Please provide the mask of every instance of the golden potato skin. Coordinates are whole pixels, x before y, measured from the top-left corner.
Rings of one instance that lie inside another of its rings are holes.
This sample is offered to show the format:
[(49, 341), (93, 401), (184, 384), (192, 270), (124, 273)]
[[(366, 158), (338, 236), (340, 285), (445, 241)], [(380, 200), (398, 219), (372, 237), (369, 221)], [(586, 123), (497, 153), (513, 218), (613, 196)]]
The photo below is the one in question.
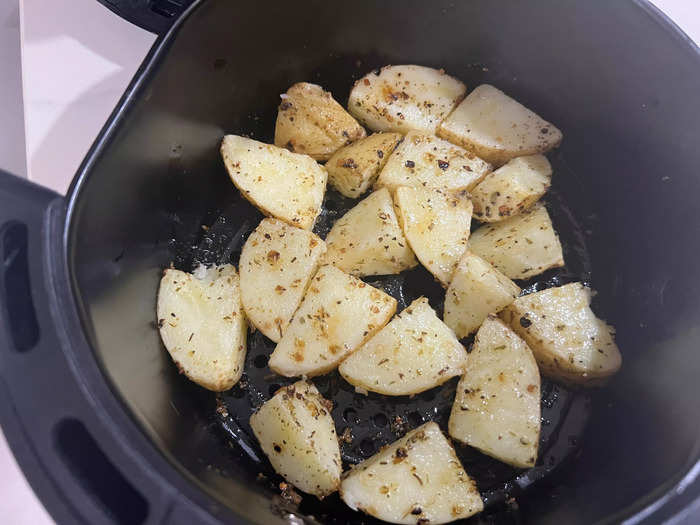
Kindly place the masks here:
[(386, 163), (395, 148), (403, 136), (397, 133), (375, 133), (367, 137), (342, 148), (336, 151), (326, 164), (326, 168), (328, 172), (328, 183), (335, 189), (345, 196), (352, 198), (358, 198), (374, 183), (379, 173)]
[(279, 105), (274, 138), (275, 145), (286, 148), (292, 152), (306, 154), (318, 161), (327, 161), (336, 150), (366, 136), (365, 130), (332, 96), (330, 92), (315, 84), (300, 82), (290, 87)]
[(349, 96), (348, 107), (351, 114), (372, 131), (392, 131), (404, 134), (410, 131), (418, 131), (434, 135), (438, 125), (462, 99), (466, 91), (466, 86), (460, 81), (441, 70), (415, 65), (390, 65), (367, 74), (356, 82)]

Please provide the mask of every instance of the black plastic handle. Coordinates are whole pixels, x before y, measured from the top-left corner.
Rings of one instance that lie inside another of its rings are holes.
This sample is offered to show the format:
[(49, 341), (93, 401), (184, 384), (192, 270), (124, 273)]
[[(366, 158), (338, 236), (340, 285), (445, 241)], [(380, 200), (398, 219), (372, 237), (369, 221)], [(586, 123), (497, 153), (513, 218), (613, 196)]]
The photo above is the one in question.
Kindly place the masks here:
[(146, 30), (159, 35), (165, 34), (182, 13), (195, 1), (193, 0), (97, 0), (103, 5), (124, 19)]
[(115, 523), (144, 524), (210, 522), (211, 516), (201, 515), (201, 508), (182, 497), (178, 486), (179, 476), (166, 474), (169, 468), (155, 449), (143, 444), (146, 439), (111, 392), (84, 338), (68, 283), (62, 240), (65, 211), (65, 200), (55, 193), (19, 178), (0, 172), (0, 423), (9, 444), (30, 484), (55, 520), (60, 523)]

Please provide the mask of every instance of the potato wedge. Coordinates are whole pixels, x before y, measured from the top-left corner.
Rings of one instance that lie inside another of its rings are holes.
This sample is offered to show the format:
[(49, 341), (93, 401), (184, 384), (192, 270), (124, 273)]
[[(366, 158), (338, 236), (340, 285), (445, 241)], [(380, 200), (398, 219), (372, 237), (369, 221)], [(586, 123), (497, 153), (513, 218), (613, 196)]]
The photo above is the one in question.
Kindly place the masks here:
[(375, 133), (367, 137), (337, 150), (325, 165), (328, 172), (328, 181), (330, 185), (342, 194), (351, 198), (358, 198), (374, 183), (378, 175), (402, 137), (399, 133)]
[(594, 386), (604, 383), (606, 379), (618, 371), (622, 362), (622, 357), (613, 337), (614, 329), (596, 317), (590, 307), (591, 292), (580, 283), (572, 283), (559, 287), (551, 288), (520, 297), (502, 312), (501, 316), (530, 346), (543, 374), (566, 383)]
[(366, 390), (393, 396), (416, 394), (440, 385), (452, 377), (463, 374), (467, 353), (454, 334), (437, 316), (426, 298), (422, 297), (415, 300), (358, 350), (349, 356), (340, 364), (339, 373), (351, 384)]
[(349, 97), (348, 106), (349, 112), (368, 128), (375, 131), (393, 131), (403, 133), (414, 130), (435, 134), (438, 125), (464, 97), (467, 88), (462, 82), (444, 73), (444, 71), (416, 65), (387, 66), (366, 75), (355, 83)]
[(351, 209), (335, 223), (326, 238), (327, 250), (325, 262), (333, 265), (352, 275), (359, 276), (397, 274), (404, 270), (415, 267), (418, 263), (399, 225), (391, 197), (388, 189), (382, 189), (372, 193)]
[(275, 145), (296, 153), (306, 154), (319, 161), (328, 160), (335, 151), (342, 147), (366, 136), (364, 128), (326, 91), (321, 86), (304, 82), (293, 84), (282, 97), (277, 116), (274, 141)]
[(304, 492), (314, 495), (321, 499), (339, 489), (342, 467), (338, 440), (334, 423), (329, 411), (330, 402), (324, 399), (313, 384), (306, 381), (299, 381), (291, 385), (280, 388), (271, 399), (267, 401), (250, 417), (250, 423), (254, 433), (275, 471), (296, 487)]
[(487, 175), (471, 192), (471, 196), (474, 207), (474, 215), (480, 222), (496, 222), (513, 215), (521, 213), (529, 208), (543, 196), (551, 185), (552, 168), (547, 158), (542, 155), (532, 155), (512, 159), (502, 167)]
[(441, 524), (468, 517), (483, 510), (483, 502), (475, 484), (469, 477), (462, 466), (453, 448), (436, 423), (429, 421), (350, 470), (341, 482), (340, 495), (344, 502), (354, 510), (359, 510), (384, 521), (400, 524)]
[(451, 328), (460, 339), (466, 337), (478, 329), (489, 314), (497, 313), (514, 301), (520, 292), (520, 288), (512, 281), (480, 257), (470, 252), (466, 252), (459, 262), (454, 272), (445, 296), (444, 311), (444, 323)]
[(551, 268), (564, 266), (564, 261), (561, 245), (546, 209), (543, 205), (536, 205), (531, 210), (502, 221), (482, 226), (472, 233), (468, 245), (468, 249), (483, 258), (508, 277), (512, 279), (526, 279), (539, 274)]
[(283, 149), (247, 138), (228, 134), (222, 141), (221, 152), (226, 168), (232, 181), (244, 197), (261, 210), (264, 214), (278, 218), (292, 225), (305, 229), (311, 229), (320, 211), (326, 186), (327, 172), (310, 157), (293, 153)]
[(446, 141), (433, 136), (416, 132), (410, 132), (395, 150), (380, 173), (374, 188), (388, 187), (392, 192), (399, 186), (427, 187), (441, 189), (469, 190), (477, 184), (490, 169), (490, 165), (467, 151)]
[(540, 376), (536, 361), (528, 345), (496, 316), (489, 315), (477, 332), (474, 344), (467, 361), (467, 372), (459, 382), (448, 425), (449, 435), (456, 440), (476, 448), (501, 461), (519, 468), (533, 467), (537, 459), (540, 429)]
[(465, 251), (470, 232), (472, 205), (466, 190), (441, 190), (419, 187), (398, 187), (394, 194), (394, 201), (400, 224), (411, 248), (422, 265), (427, 269), (446, 287), (459, 260)]
[(251, 233), (242, 249), (239, 263), (241, 299), (248, 321), (272, 341), (278, 342), (301, 301), (307, 285), (319, 266), (320, 261), (326, 250), (324, 241), (311, 232), (290, 226), (280, 220), (269, 218), (262, 220), (256, 229)]
[(345, 357), (353, 352), (369, 339), (387, 323), (396, 310), (396, 300), (387, 294), (332, 266), (321, 267), (313, 278), (299, 307), (283, 336), (269, 359), (269, 366), (275, 372), (286, 377), (320, 375), (333, 370)]
[(213, 391), (224, 391), (234, 386), (241, 377), (245, 360), (247, 327), (240, 300), (239, 278), (234, 266), (226, 264), (205, 269), (201, 266), (195, 275), (173, 269), (164, 270), (159, 289), (157, 303), (158, 325), (162, 341), (179, 370), (198, 385)]
[(502, 165), (515, 157), (543, 153), (559, 145), (563, 137), (560, 130), (498, 89), (484, 83), (473, 90), (438, 127), (437, 135), (463, 147), (496, 166)]

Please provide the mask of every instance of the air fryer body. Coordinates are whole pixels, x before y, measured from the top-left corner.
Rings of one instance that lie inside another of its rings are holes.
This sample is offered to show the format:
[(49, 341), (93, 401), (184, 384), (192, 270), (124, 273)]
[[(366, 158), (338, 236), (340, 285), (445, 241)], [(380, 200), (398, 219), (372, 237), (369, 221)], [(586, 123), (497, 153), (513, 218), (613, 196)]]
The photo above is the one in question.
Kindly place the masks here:
[[(64, 246), (70, 286), (65, 293), (74, 295), (82, 331), (113, 393), (154, 447), (174, 468), (163, 476), (181, 476), (188, 491), (206, 493), (197, 503), (203, 515), (273, 524), (284, 515), (273, 492), (256, 481), (258, 470), (247, 454), (214, 428), (215, 397), (179, 376), (158, 338), (154, 307), (161, 269), (223, 211), (247, 206), (228, 179), (217, 151), (224, 133), (246, 134), (270, 142), (280, 93), (297, 80), (320, 83), (344, 104), (354, 79), (385, 64), (415, 63), (444, 69), (471, 87), (491, 83), (555, 123), (565, 133), (558, 157), (567, 170), (554, 174), (554, 186), (582, 225), (592, 268), (591, 283), (599, 293), (593, 307), (615, 327), (625, 365), (611, 383), (593, 395), (592, 416), (575, 459), (517, 499), (519, 509), (493, 519), (507, 522), (569, 524), (617, 521), (648, 509), (634, 519), (659, 521), (687, 507), (699, 489), (687, 474), (698, 459), (700, 411), (697, 382), (700, 372), (700, 269), (698, 263), (700, 167), (700, 61), (696, 50), (644, 3), (610, 2), (475, 0), (459, 2), (235, 2), (210, 0), (195, 8), (155, 53), (86, 161), (69, 194)], [(662, 497), (661, 511), (647, 508)], [(338, 523), (358, 516), (341, 514)], [(684, 477), (684, 491), (675, 490)]]

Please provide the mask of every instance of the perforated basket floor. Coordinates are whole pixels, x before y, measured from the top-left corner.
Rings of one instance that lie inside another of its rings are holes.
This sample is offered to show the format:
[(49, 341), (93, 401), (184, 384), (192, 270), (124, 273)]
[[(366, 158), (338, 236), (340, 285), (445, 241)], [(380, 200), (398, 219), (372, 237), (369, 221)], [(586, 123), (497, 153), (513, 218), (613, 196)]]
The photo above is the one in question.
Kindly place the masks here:
[[(346, 467), (367, 458), (408, 431), (428, 421), (436, 421), (445, 431), (458, 379), (454, 378), (441, 386), (415, 396), (389, 397), (372, 393), (360, 394), (336, 372), (311, 379), (324, 397), (334, 402), (332, 413), (341, 442), (341, 454)], [(590, 412), (590, 398), (586, 392), (571, 390), (543, 378), (542, 387), (542, 425), (537, 466), (527, 470), (515, 469), (482, 454), (472, 448), (455, 443), (456, 450), (470, 476), (476, 481), (488, 508), (520, 494), (532, 484), (548, 475), (575, 451)], [(261, 474), (260, 481), (275, 488), (281, 479), (273, 471), (257, 444), (249, 424), (250, 415), (281, 387), (295, 381), (275, 375), (266, 364), (275, 344), (257, 331), (249, 335), (245, 372), (240, 382), (232, 389), (217, 396), (218, 411), (214, 416), (225, 438), (235, 447), (239, 447)], [(247, 237), (263, 217), (258, 211), (241, 199), (222, 212), (195, 244), (178, 248), (174, 266), (189, 271), (199, 263), (237, 263), (241, 248)], [(567, 266), (518, 283), (526, 293), (575, 281), (589, 282), (590, 265), (584, 241), (585, 235), (558, 193), (553, 189), (545, 201), (563, 246)], [(445, 291), (424, 268), (419, 267), (399, 275), (364, 278), (367, 283), (382, 289), (398, 300), (398, 312), (419, 296), (426, 296), (441, 317)], [(357, 202), (328, 189), (323, 210), (313, 230), (324, 238), (334, 222)], [(336, 494), (321, 502), (305, 495), (298, 512), (316, 517), (327, 523), (348, 523), (347, 515), (340, 516), (334, 511), (342, 504)], [(357, 514), (358, 522), (371, 523), (373, 519)], [(463, 342), (469, 350), (472, 341), (468, 339)], [(473, 229), (480, 224), (473, 220)]]

